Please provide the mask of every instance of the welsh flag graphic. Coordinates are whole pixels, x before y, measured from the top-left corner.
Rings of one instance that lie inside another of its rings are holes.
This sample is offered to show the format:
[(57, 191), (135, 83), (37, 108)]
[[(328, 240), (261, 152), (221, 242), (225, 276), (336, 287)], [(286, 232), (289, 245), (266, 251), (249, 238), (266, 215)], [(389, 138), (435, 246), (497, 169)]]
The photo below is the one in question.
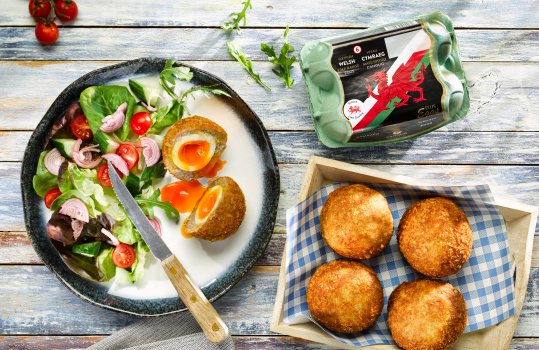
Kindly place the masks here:
[(409, 43), (404, 48), (387, 72), (383, 70), (375, 72), (369, 78), (372, 84), (377, 84), (373, 90), (371, 85), (368, 86), (369, 96), (363, 103), (363, 116), (352, 121), (353, 132), (356, 133), (361, 131), (368, 127), (371, 128), (380, 124), (397, 108), (412, 103), (416, 103), (424, 100), (422, 85), (424, 78), (424, 72), (426, 68), (430, 63), (428, 52), (430, 47), (430, 39), (423, 30), (419, 30)]

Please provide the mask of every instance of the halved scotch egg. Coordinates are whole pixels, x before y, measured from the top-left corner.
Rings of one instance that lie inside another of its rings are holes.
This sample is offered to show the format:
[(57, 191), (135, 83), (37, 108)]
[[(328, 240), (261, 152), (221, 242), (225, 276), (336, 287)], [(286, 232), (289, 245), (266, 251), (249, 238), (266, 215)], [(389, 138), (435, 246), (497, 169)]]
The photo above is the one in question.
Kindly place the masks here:
[(215, 164), (219, 159), (226, 146), (227, 138), (227, 134), (225, 130), (217, 124), (206, 118), (198, 116), (184, 118), (175, 124), (166, 133), (163, 143), (162, 151), (164, 164), (167, 170), (175, 177), (185, 181), (192, 181), (204, 176)]
[(237, 183), (230, 177), (215, 177), (209, 182), (206, 190), (197, 203), (194, 209), (186, 220), (184, 228), (184, 232), (191, 236), (210, 241), (218, 241), (226, 239), (235, 233), (240, 226), (244, 218), (246, 210), (245, 198), (241, 189)]

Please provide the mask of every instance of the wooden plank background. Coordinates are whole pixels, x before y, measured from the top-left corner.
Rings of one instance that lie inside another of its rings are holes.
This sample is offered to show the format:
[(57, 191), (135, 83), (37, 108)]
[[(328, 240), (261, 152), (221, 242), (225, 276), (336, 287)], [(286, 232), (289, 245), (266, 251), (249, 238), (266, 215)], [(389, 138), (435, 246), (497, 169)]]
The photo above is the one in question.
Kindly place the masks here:
[[(276, 290), (277, 276), (285, 238), (284, 213), (295, 201), (309, 155), (319, 155), (369, 166), (394, 173), (449, 184), (489, 182), (495, 194), (509, 196), (533, 205), (539, 205), (539, 119), (535, 110), (539, 103), (539, 7), (538, 1), (407, 1), (368, 2), (352, 0), (330, 1), (253, 0), (253, 10), (248, 13), (248, 25), (240, 34), (224, 34), (218, 27), (229, 12), (240, 8), (240, 0), (183, 1), (159, 0), (151, 2), (122, 0), (79, 1), (79, 17), (73, 24), (60, 25), (60, 41), (52, 47), (41, 47), (34, 38), (34, 22), (27, 14), (27, 1), (14, 0), (3, 3), (0, 15), (0, 191), (0, 289), (0, 349), (84, 348), (134, 321), (134, 317), (94, 307), (70, 293), (42, 264), (28, 241), (23, 221), (19, 182), (22, 155), (31, 132), (59, 93), (74, 80), (96, 68), (139, 57), (173, 57), (211, 72), (226, 80), (244, 99), (259, 116), (268, 130), (278, 159), (281, 176), (281, 192), (275, 233), (265, 254), (248, 275), (214, 305), (229, 325), (238, 349), (329, 349), (325, 346), (269, 332), (269, 323)], [(308, 41), (413, 16), (435, 10), (442, 10), (453, 18), (470, 90), (471, 110), (466, 118), (417, 139), (381, 147), (335, 150), (326, 148), (316, 139), (309, 113), (306, 94), (298, 67), (292, 71), (297, 84), (290, 90), (284, 89), (270, 71), (271, 66), (259, 50), (260, 42), (280, 43), (284, 24), (291, 24), (290, 41), (298, 50)], [(537, 234), (527, 295), (511, 349), (539, 349), (539, 251)], [(274, 91), (268, 94), (249, 78), (238, 64), (232, 61), (225, 50), (227, 40), (237, 40), (254, 61), (255, 68)]]

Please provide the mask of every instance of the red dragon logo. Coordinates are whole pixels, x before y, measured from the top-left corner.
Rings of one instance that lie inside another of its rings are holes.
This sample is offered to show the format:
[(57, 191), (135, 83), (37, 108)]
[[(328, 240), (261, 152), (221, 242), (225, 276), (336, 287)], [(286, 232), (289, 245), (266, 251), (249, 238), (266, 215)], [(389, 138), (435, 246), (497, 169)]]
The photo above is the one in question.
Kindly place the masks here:
[(397, 103), (394, 103), (393, 108), (396, 108), (407, 105), (408, 100), (411, 98), (410, 93), (415, 92), (419, 93), (419, 97), (412, 99), (415, 103), (426, 100), (423, 94), (423, 88), (420, 87), (424, 80), (425, 65), (421, 65), (420, 71), (414, 75), (414, 81), (410, 81), (411, 75), (415, 67), (411, 65), (406, 65), (402, 64), (397, 70), (393, 76), (391, 85), (388, 86), (388, 80), (386, 72), (382, 70), (376, 72), (366, 79), (368, 81), (373, 81), (378, 83), (378, 94), (373, 93), (371, 84), (367, 85), (369, 96), (374, 98), (383, 106), (382, 110), (387, 110), (387, 104), (397, 96), (401, 101)]
[(348, 113), (352, 115), (358, 113), (362, 112), (361, 111), (359, 106), (349, 106), (348, 111)]

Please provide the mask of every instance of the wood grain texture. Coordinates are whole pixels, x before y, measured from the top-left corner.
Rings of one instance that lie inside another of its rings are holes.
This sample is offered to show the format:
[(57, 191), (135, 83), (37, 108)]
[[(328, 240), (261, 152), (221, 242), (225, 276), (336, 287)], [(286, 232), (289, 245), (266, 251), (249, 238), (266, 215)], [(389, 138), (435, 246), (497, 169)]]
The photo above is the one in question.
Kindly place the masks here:
[[(41, 350), (45, 348), (61, 350), (76, 349), (84, 349), (96, 343), (105, 338), (105, 336), (0, 336), (0, 348), (14, 350)], [(289, 349), (297, 350), (301, 349), (316, 350), (335, 350), (335, 348), (297, 338), (282, 336), (234, 336), (234, 343), (236, 350), (249, 350), (256, 349), (260, 350)], [(539, 346), (539, 339), (535, 338), (514, 338), (509, 348), (511, 350), (536, 350)]]
[[(123, 314), (95, 307), (72, 294), (43, 266), (5, 266), (0, 266), (0, 297), (2, 301), (0, 325), (3, 335), (36, 334), (49, 334), (60, 335), (75, 334), (82, 335), (109, 334), (135, 321), (137, 317)], [(226, 294), (213, 304), (227, 325), (232, 335), (270, 335), (269, 324), (276, 291), (278, 266), (270, 269), (254, 269)], [(539, 324), (536, 316), (539, 305), (539, 268), (532, 268), (525, 302), (515, 335), (522, 337), (536, 337)], [(41, 293), (44, 289), (48, 293)]]
[[(109, 334), (135, 321), (137, 317), (95, 307), (71, 293), (43, 266), (0, 266), (0, 273), (0, 300), (2, 300), (0, 327), (3, 335), (16, 334), (55, 334), (59, 335), (76, 334), (82, 335), (101, 334)], [(269, 319), (275, 294), (277, 271), (259, 271), (253, 270), (246, 275), (234, 288), (213, 304), (233, 334), (269, 334)]]
[[(539, 17), (531, 15), (537, 12), (537, 3), (532, 0), (517, 2), (509, 0), (499, 0), (495, 2), (446, 1), (440, 0), (425, 2), (414, 1), (405, 3), (397, 0), (385, 1), (383, 6), (369, 2), (360, 2), (353, 0), (343, 0), (338, 2), (319, 0), (312, 1), (256, 0), (253, 4), (253, 8), (248, 14), (248, 26), (274, 26), (281, 27), (288, 23), (296, 27), (363, 27), (381, 24), (439, 10), (451, 16), (455, 25), (460, 27), (503, 28), (539, 28)], [(66, 25), (87, 26), (206, 26), (219, 26), (229, 13), (241, 9), (241, 0), (212, 0), (205, 3), (168, 0), (159, 0), (150, 2), (122, 0), (110, 1), (98, 0), (90, 2), (80, 1), (78, 20)], [(27, 3), (23, 1), (8, 1), (0, 15), (0, 24), (5, 25), (34, 25), (32, 18), (28, 16)]]
[(187, 271), (175, 255), (171, 255), (160, 263), (169, 278), (181, 299), (202, 329), (208, 340), (213, 343), (219, 344), (225, 341), (229, 334), (229, 330), (213, 306), (199, 288), (192, 280)]
[[(0, 47), (0, 59), (9, 60), (62, 60), (68, 58), (72, 60), (126, 60), (142, 57), (172, 55), (179, 60), (233, 60), (227, 52), (226, 41), (235, 40), (253, 60), (267, 61), (267, 57), (260, 49), (260, 44), (264, 42), (278, 47), (282, 45), (283, 29), (246, 29), (238, 36), (231, 36), (220, 29), (210, 28), (149, 28), (142, 31), (137, 28), (62, 28), (61, 38), (46, 55), (40, 54), (40, 44), (35, 40), (34, 27), (0, 27), (0, 36), (7, 43)], [(539, 30), (486, 30), (465, 29), (455, 31), (463, 61), (487, 61), (491, 62), (510, 61), (539, 61)], [(289, 33), (289, 41), (296, 49), (296, 56), (306, 42), (333, 36), (347, 34), (357, 31), (357, 29), (291, 29)], [(132, 49), (132, 37), (137, 37), (137, 49)], [(89, 45), (89, 41), (100, 45)]]
[[(462, 120), (450, 124), (440, 129), (442, 131), (539, 131), (539, 118), (532, 112), (539, 104), (539, 64), (525, 63), (466, 62), (465, 67), (470, 88), (471, 109), (468, 115)], [(114, 63), (112, 62), (89, 62), (83, 61), (69, 62), (47, 61), (13, 61), (0, 63), (0, 77), (2, 77), (0, 107), (0, 130), (33, 130), (54, 100), (62, 90), (79, 77), (93, 70)], [(273, 93), (267, 93), (252, 80), (236, 62), (219, 61), (212, 62), (188, 61), (184, 62), (207, 70), (224, 79), (232, 88), (236, 90), (261, 119), (268, 130), (313, 130), (313, 123), (310, 115), (307, 95), (299, 69), (293, 69), (293, 77), (297, 80), (292, 90), (284, 88), (271, 71), (271, 64), (264, 62), (255, 62), (255, 69), (260, 72), (263, 79), (273, 89)]]
[[(430, 183), (436, 182), (451, 185), (489, 183), (494, 194), (514, 198), (530, 205), (539, 205), (539, 179), (537, 175), (539, 171), (539, 166), (519, 166), (515, 168), (510, 166), (447, 165), (386, 165), (381, 158), (382, 164), (368, 164), (369, 167), (424, 180)], [(5, 181), (0, 181), (0, 193), (6, 193), (0, 197), (0, 231), (25, 231), (22, 210), (22, 201), (19, 188), (20, 168), (20, 163), (6, 162), (0, 162), (0, 177)], [(279, 202), (275, 230), (279, 233), (285, 233), (285, 213), (288, 208), (295, 204), (306, 168), (306, 164), (281, 164), (279, 167), (281, 179), (281, 194)], [(537, 231), (539, 234), (539, 223)]]

